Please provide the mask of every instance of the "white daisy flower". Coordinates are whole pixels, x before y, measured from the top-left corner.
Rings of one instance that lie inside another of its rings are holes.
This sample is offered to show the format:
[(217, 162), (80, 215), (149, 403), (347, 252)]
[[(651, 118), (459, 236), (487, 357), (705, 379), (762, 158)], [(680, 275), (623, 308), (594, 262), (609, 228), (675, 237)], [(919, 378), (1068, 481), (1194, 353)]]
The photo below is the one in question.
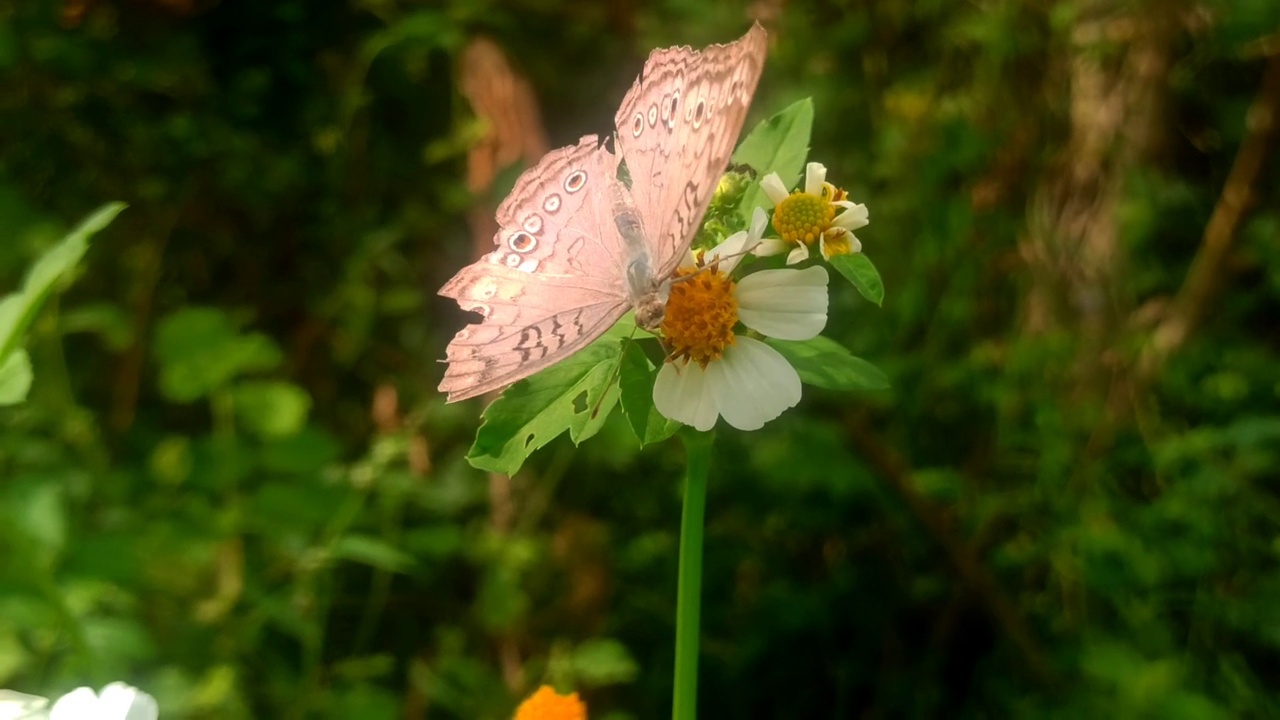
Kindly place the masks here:
[(847, 200), (847, 193), (826, 181), (826, 168), (823, 164), (811, 162), (807, 164), (803, 191), (788, 192), (777, 173), (771, 173), (761, 180), (761, 187), (775, 206), (773, 223), (786, 247), (792, 248), (787, 260), (787, 264), (796, 264), (810, 257), (809, 246), (816, 242), (823, 257), (828, 260), (836, 255), (860, 252), (862, 245), (852, 232), (869, 224), (869, 212), (864, 204), (855, 204)]
[(753, 217), (753, 230), (728, 237), (725, 242), (705, 253), (699, 267), (681, 267), (671, 289), (661, 330), (672, 355), (659, 371), (653, 393), (654, 405), (663, 415), (703, 431), (711, 429), (719, 417), (735, 428), (754, 431), (800, 401), (801, 385), (798, 373), (780, 353), (757, 339), (733, 332), (738, 322), (766, 336), (787, 340), (809, 340), (826, 326), (828, 272), (820, 265), (800, 270), (788, 268), (755, 272), (736, 282), (729, 277), (745, 250), (749, 252), (763, 230), (756, 231)]
[(10, 690), (0, 690), (0, 720), (48, 720), (48, 699), (41, 697), (17, 692)]
[(59, 698), (50, 710), (48, 716), (49, 720), (156, 720), (159, 709), (154, 698), (148, 694), (121, 682), (115, 682), (104, 687), (100, 693), (95, 693), (91, 688), (81, 687)]

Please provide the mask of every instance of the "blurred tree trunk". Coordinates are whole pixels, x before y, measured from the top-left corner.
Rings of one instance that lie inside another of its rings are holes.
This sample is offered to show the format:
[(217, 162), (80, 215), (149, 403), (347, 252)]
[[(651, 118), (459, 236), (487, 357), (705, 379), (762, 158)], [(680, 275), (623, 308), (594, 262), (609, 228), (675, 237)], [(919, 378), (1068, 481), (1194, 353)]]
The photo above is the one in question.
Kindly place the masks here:
[[(1051, 375), (1064, 378), (1063, 401), (1086, 410), (1083, 416), (1097, 421), (1130, 406), (1128, 360), (1121, 352), (1134, 300), (1127, 292), (1128, 259), (1120, 242), (1117, 212), (1127, 182), (1136, 169), (1157, 163), (1166, 147), (1168, 79), (1176, 41), (1185, 28), (1182, 19), (1191, 9), (1182, 2), (1167, 3), (1151, 0), (1116, 10), (1114, 3), (1097, 3), (1082, 10), (1069, 33), (1068, 51), (1059, 73), (1049, 73), (1045, 96), (1069, 109), (1069, 124), (1062, 154), (1033, 190), (1027, 230), (1019, 249), (1032, 277), (1022, 311), (1023, 332), (1046, 335), (1062, 329), (1080, 339), (1072, 357), (1062, 357), (1063, 371)], [(1089, 448), (1107, 447), (1109, 432), (1094, 423)]]

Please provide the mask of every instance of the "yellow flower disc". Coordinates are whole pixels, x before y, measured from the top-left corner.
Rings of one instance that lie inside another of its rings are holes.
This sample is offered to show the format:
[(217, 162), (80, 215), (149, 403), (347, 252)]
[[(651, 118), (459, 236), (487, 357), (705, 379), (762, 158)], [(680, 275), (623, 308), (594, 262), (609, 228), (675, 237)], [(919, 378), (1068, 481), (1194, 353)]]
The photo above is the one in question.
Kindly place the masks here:
[(543, 685), (517, 708), (514, 720), (587, 720), (586, 705), (579, 698), (576, 692), (564, 696), (557, 694), (551, 686)]
[(829, 228), (834, 217), (836, 207), (824, 198), (796, 191), (778, 205), (773, 216), (773, 225), (783, 240), (793, 244), (805, 243), (812, 244)]
[(722, 357), (725, 349), (736, 341), (733, 330), (738, 320), (738, 305), (733, 293), (736, 284), (727, 276), (713, 267), (696, 270), (679, 270), (672, 284), (662, 326), (663, 333), (671, 349), (673, 359), (686, 358), (704, 367), (710, 362)]

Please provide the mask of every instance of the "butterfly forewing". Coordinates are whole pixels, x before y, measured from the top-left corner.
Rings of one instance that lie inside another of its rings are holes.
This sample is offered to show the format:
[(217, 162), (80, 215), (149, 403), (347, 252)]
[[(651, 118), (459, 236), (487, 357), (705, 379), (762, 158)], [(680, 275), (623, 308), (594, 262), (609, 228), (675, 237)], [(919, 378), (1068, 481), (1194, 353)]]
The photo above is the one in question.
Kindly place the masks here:
[(519, 177), (511, 193), (498, 209), (494, 250), (453, 277), (439, 293), (457, 300), (461, 308), (480, 313), (484, 319), (461, 330), (449, 344), (446, 360), (449, 364), (439, 389), (453, 402), (499, 389), (571, 354), (607, 330), (629, 307), (621, 266), (623, 253), (604, 183), (614, 182), (617, 161), (592, 135), (572, 146), (555, 150)]
[(695, 50), (683, 46), (652, 51), (641, 74), (623, 100), (615, 117), (618, 150), (632, 178), (631, 192), (649, 239), (659, 278), (669, 275), (686, 253), (734, 149), (763, 67), (767, 49), (766, 32), (757, 24), (737, 42)]

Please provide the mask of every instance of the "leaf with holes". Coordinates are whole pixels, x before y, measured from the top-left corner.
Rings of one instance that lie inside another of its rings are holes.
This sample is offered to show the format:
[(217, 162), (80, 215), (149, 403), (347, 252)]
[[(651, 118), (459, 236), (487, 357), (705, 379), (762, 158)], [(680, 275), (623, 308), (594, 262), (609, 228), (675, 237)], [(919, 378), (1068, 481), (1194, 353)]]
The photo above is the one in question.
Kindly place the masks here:
[(466, 459), (476, 468), (510, 475), (515, 473), (532, 453), (567, 430), (576, 445), (597, 433), (618, 401), (619, 393), (616, 378), (624, 341), (612, 330), (600, 339), (566, 359), (529, 378), (512, 385), (484, 411), (482, 424)]

